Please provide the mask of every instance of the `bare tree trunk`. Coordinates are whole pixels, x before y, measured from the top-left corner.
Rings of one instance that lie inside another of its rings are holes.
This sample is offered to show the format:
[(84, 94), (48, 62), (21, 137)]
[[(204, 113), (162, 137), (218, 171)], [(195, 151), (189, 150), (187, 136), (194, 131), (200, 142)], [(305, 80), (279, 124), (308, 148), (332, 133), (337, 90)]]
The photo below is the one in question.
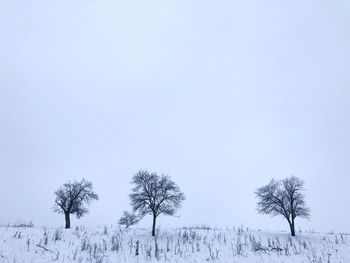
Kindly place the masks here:
[(295, 229), (295, 224), (294, 219), (292, 219), (291, 228), (291, 236), (296, 236)]
[(67, 212), (65, 212), (65, 224), (66, 222), (65, 227), (66, 229), (70, 229), (70, 214)]
[(156, 215), (153, 215), (153, 219), (152, 232), (152, 236), (155, 236), (156, 224)]
[(295, 231), (295, 229), (294, 220), (291, 222), (289, 222), (291, 234), (291, 236), (294, 236), (292, 237), (296, 236)]

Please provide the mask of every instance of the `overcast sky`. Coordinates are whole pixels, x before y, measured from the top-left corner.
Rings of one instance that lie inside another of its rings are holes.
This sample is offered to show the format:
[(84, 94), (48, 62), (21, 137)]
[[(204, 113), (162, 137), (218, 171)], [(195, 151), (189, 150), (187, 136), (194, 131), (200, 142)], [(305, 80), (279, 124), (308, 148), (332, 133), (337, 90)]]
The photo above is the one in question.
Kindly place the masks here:
[(208, 1), (202, 0), (131, 0), (93, 1), (89, 0), (31, 1), (1, 0), (0, 8), (0, 223), (14, 222), (19, 219), (32, 220), (38, 225), (61, 226), (64, 222), (64, 217), (53, 213), (54, 191), (65, 181), (84, 178), (92, 181), (101, 200), (91, 205), (90, 214), (78, 222), (72, 219), (72, 224), (102, 225), (116, 223), (123, 210), (129, 210), (129, 196), (131, 176), (141, 168), (170, 175), (186, 194), (187, 199), (177, 218), (159, 218), (160, 227), (202, 224), (224, 227), (243, 224), (256, 229), (289, 230), (283, 219), (260, 215), (256, 211), (255, 189), (269, 182), (273, 177), (282, 178), (292, 175), (302, 178), (306, 184), (307, 203), (312, 209), (311, 221), (298, 220), (298, 227), (305, 230), (350, 232), (349, 188), (350, 182), (350, 2), (343, 0), (275, 0)]

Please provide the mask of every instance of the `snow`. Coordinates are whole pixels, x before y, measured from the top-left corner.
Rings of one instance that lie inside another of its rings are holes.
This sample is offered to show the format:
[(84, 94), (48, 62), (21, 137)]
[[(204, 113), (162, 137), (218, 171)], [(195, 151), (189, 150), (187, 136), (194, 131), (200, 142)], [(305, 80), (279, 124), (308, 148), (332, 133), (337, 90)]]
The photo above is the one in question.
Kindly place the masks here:
[[(18, 263), (75, 262), (95, 262), (99, 263), (126, 262), (232, 262), (240, 263), (267, 262), (299, 263), (340, 262), (350, 262), (350, 236), (345, 234), (299, 233), (297, 237), (292, 238), (286, 233), (261, 232), (244, 228), (216, 229), (197, 227), (160, 229), (156, 238), (151, 237), (149, 229), (133, 228), (126, 230), (122, 229), (118, 226), (92, 228), (78, 227), (74, 229), (66, 230), (62, 228), (55, 229), (41, 228), (0, 227), (0, 263)], [(139, 255), (135, 255), (137, 241), (139, 245)]]

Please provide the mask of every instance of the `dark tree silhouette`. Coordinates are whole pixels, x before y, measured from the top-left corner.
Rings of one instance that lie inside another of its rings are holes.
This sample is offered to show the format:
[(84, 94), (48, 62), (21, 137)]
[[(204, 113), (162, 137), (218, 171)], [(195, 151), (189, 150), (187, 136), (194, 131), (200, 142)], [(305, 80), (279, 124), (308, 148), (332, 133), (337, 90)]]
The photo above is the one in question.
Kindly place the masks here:
[(151, 214), (153, 217), (152, 232), (152, 236), (155, 236), (156, 222), (158, 216), (162, 214), (173, 216), (180, 207), (185, 198), (184, 194), (180, 190), (178, 186), (172, 181), (170, 177), (165, 175), (159, 176), (155, 173), (151, 173), (145, 170), (141, 170), (136, 174), (134, 176), (132, 182), (133, 187), (130, 195), (131, 205), (134, 212), (138, 212), (141, 217), (145, 216), (147, 214)]
[(56, 197), (55, 204), (53, 208), (54, 212), (61, 213), (65, 215), (65, 228), (68, 229), (70, 228), (70, 214), (75, 214), (78, 219), (88, 212), (86, 205), (90, 204), (94, 200), (98, 200), (98, 195), (92, 191), (93, 188), (92, 183), (87, 181), (84, 179), (80, 182), (74, 181), (73, 183), (67, 182), (60, 188), (55, 192)]
[(119, 225), (123, 225), (127, 228), (138, 223), (140, 219), (135, 213), (131, 213), (126, 211), (123, 211), (123, 215), (122, 216), (119, 220)]
[(294, 176), (282, 180), (276, 180), (274, 179), (267, 185), (257, 189), (256, 195), (259, 200), (257, 210), (262, 214), (269, 214), (273, 216), (281, 215), (287, 220), (290, 227), (291, 235), (295, 237), (295, 221), (296, 217), (299, 217), (309, 219), (310, 215), (310, 209), (306, 206), (305, 201), (305, 197), (303, 193), (304, 189), (304, 182), (300, 179)]

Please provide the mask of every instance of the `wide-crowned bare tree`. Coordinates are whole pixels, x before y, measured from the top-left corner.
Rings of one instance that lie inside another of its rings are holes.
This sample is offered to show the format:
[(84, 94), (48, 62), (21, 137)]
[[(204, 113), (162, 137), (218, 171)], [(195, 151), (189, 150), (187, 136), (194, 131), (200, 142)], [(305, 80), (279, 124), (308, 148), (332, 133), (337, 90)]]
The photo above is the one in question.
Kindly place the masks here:
[(298, 217), (309, 219), (310, 215), (310, 209), (306, 206), (305, 201), (305, 197), (303, 193), (304, 189), (304, 182), (300, 179), (294, 176), (281, 180), (276, 180), (274, 179), (267, 185), (257, 189), (256, 195), (259, 200), (257, 206), (259, 213), (275, 216), (281, 215), (287, 220), (290, 227), (291, 235), (295, 237), (295, 219)]
[(153, 217), (152, 232), (152, 236), (155, 236), (156, 222), (158, 216), (162, 214), (173, 216), (180, 207), (185, 199), (185, 195), (181, 192), (179, 187), (173, 182), (169, 176), (163, 175), (160, 176), (155, 173), (151, 173), (145, 170), (141, 170), (136, 174), (135, 174), (132, 180), (132, 186), (133, 184), (132, 192), (129, 196), (131, 201), (131, 205), (134, 212), (138, 212), (141, 217), (145, 216), (147, 214), (151, 214)]
[(60, 188), (55, 192), (56, 197), (55, 204), (53, 208), (54, 212), (61, 213), (65, 215), (65, 228), (70, 229), (70, 214), (75, 214), (78, 219), (88, 212), (86, 205), (88, 205), (94, 200), (98, 200), (98, 195), (92, 191), (93, 188), (92, 183), (84, 179), (80, 182), (74, 181), (73, 183), (69, 182), (66, 183)]

